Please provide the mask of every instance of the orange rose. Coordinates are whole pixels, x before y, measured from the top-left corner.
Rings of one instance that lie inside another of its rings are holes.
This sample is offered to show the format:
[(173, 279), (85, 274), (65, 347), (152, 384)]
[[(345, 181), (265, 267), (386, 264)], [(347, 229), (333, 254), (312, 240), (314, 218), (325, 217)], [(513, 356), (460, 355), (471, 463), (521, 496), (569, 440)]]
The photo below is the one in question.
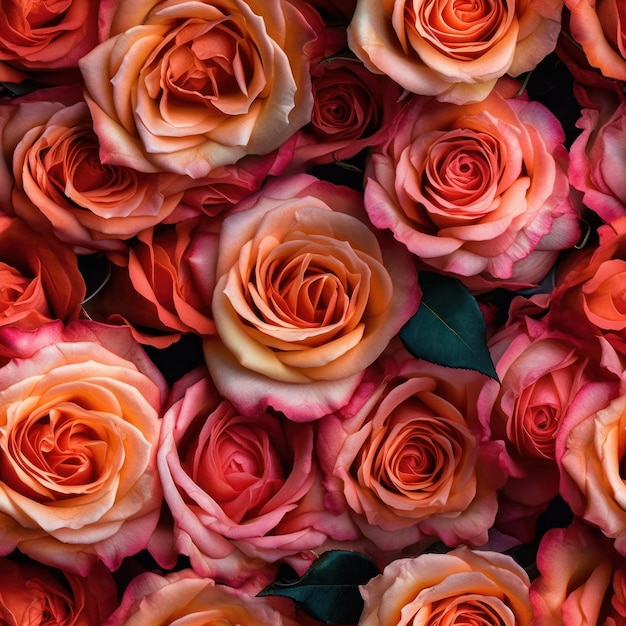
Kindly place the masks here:
[(109, 25), (106, 40), (79, 61), (96, 132), (101, 140), (103, 162), (123, 164), (144, 171), (168, 170), (200, 178), (219, 166), (234, 163), (247, 154), (266, 154), (277, 148), (310, 120), (312, 101), (309, 68), (313, 42), (317, 36), (308, 20), (320, 16), (287, 0), (220, 0), (210, 3), (199, 0), (188, 2), (143, 0), (131, 3), (119, 1), (103, 12), (103, 22)]
[(159, 415), (167, 388), (161, 375), (127, 330), (86, 322), (75, 322), (66, 327), (59, 323), (44, 324), (32, 333), (5, 327), (0, 333), (0, 347), (13, 357), (0, 371), (0, 554), (6, 555), (16, 548), (41, 562), (83, 575), (87, 574), (99, 558), (111, 570), (117, 569), (124, 558), (146, 548), (158, 520), (162, 499), (156, 464), (156, 451), (160, 428)]
[(458, 103), (482, 100), (490, 93), (498, 78), (507, 74), (515, 76), (533, 69), (555, 46), (560, 31), (562, 0), (512, 0), (494, 2), (483, 0), (469, 3), (435, 0), (359, 0), (347, 33), (349, 45), (371, 71), (386, 74), (409, 91), (419, 94), (436, 96), (441, 100)]
[(358, 626), (409, 626), (415, 624), (431, 625), (464, 623), (505, 626), (526, 626), (531, 623), (532, 613), (529, 597), (529, 579), (524, 570), (510, 557), (501, 553), (485, 551), (473, 551), (465, 547), (461, 547), (445, 554), (425, 554), (413, 559), (398, 559), (389, 564), (380, 575), (370, 580), (362, 589), (365, 605)]

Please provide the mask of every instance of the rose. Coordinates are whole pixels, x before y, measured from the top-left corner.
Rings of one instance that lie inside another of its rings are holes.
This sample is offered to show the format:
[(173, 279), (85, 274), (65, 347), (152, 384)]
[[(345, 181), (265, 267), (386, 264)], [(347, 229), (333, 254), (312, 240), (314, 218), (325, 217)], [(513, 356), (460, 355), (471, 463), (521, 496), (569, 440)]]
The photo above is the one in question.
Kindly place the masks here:
[(85, 81), (87, 97), (100, 143), (103, 162), (123, 164), (144, 171), (168, 170), (198, 178), (207, 175), (213, 168), (234, 163), (248, 154), (265, 154), (275, 150), (310, 119), (312, 103), (309, 70), (315, 32), (308, 20), (319, 26), (319, 16), (286, 0), (222, 0), (210, 3), (143, 0), (130, 6), (124, 2), (116, 2), (102, 11), (106, 40), (82, 58), (79, 65)]
[(164, 413), (158, 457), (158, 465), (166, 501), (173, 515), (176, 546), (180, 552), (189, 556), (194, 570), (204, 575), (238, 586), (248, 579), (271, 581), (273, 569), (266, 565), (287, 559), (299, 570), (308, 567), (309, 561), (302, 562), (300, 554), (319, 548), (327, 538), (329, 525), (324, 521), (328, 516), (320, 507), (316, 510), (312, 496), (319, 490), (319, 472), (313, 458), (313, 430), (311, 424), (299, 424), (265, 413), (247, 417), (240, 415), (230, 402), (221, 398), (203, 366), (187, 374), (173, 386), (168, 408)]
[(541, 575), (531, 583), (530, 596), (534, 614), (533, 626), (556, 626), (568, 624), (586, 623), (611, 626), (621, 623), (626, 617), (626, 570), (623, 559), (613, 548), (611, 541), (606, 539), (600, 532), (576, 519), (566, 528), (552, 528), (542, 537), (537, 554), (537, 566)]
[(141, 173), (125, 166), (105, 165), (100, 161), (98, 140), (94, 131), (86, 102), (76, 101), (66, 94), (52, 91), (50, 97), (60, 96), (57, 101), (35, 102), (23, 101), (19, 105), (3, 107), (0, 119), (0, 128), (5, 163), (0, 168), (0, 176), (4, 189), (2, 194), (5, 204), (37, 230), (53, 232), (56, 237), (82, 251), (123, 249), (121, 242), (162, 221), (173, 212), (181, 198), (185, 182), (170, 175)]
[(582, 132), (575, 140), (570, 149), (569, 176), (572, 185), (583, 193), (583, 202), (607, 223), (626, 214), (626, 191), (619, 173), (626, 168), (626, 156), (622, 147), (626, 141), (626, 101), (617, 102), (612, 98), (607, 96), (601, 108), (582, 108), (581, 116), (576, 125)]
[(441, 100), (458, 103), (481, 100), (489, 94), (498, 78), (507, 74), (515, 76), (533, 69), (555, 46), (560, 30), (562, 2), (558, 0), (543, 2), (528, 0), (520, 2), (491, 2), (483, 0), (469, 4), (446, 2), (442, 0), (359, 0), (348, 30), (348, 41), (351, 48), (371, 71), (386, 74), (409, 91), (420, 94), (436, 96)]
[(311, 122), (300, 131), (291, 167), (296, 168), (311, 164), (321, 164), (348, 159), (381, 139), (388, 125), (400, 107), (401, 88), (387, 77), (373, 74), (366, 69), (358, 59), (347, 56), (339, 56), (320, 62), (311, 68), (314, 103)]
[(247, 416), (271, 406), (297, 421), (316, 419), (347, 402), (365, 368), (374, 361), (417, 308), (420, 294), (411, 256), (391, 240), (376, 236), (363, 219), (362, 200), (358, 192), (304, 175), (279, 178), (239, 205), (238, 210), (223, 221), (220, 237), (215, 287), (212, 306), (217, 336), (205, 338), (205, 359), (218, 390)]
[(521, 316), (512, 320), (489, 341), (489, 348), (500, 382), (491, 379), (485, 382), (480, 392), (477, 404), (479, 417), (492, 438), (505, 441), (512, 463), (510, 470), (511, 474), (500, 494), (496, 527), (526, 543), (534, 540), (536, 519), (559, 492), (559, 473), (555, 458), (555, 440), (560, 425), (574, 397), (583, 386), (592, 381), (615, 380), (619, 375), (620, 366), (610, 367), (608, 346), (603, 346), (593, 338), (585, 340), (549, 328), (545, 321), (538, 321), (526, 316)]
[(84, 306), (92, 319), (114, 323), (121, 319), (132, 325), (134, 334), (140, 342), (163, 347), (180, 338), (181, 333), (192, 333), (206, 335), (214, 333), (211, 306), (217, 257), (217, 225), (207, 218), (189, 218), (173, 227), (144, 230), (129, 247), (127, 255), (112, 255), (111, 274), (110, 281)]
[(22, 624), (37, 625), (54, 624), (60, 626), (91, 626), (95, 624), (102, 624), (118, 605), (115, 583), (109, 571), (101, 564), (93, 570), (88, 577), (80, 577), (70, 573), (50, 569), (34, 562), (14, 562), (8, 559), (0, 559), (0, 613), (4, 624)]
[(620, 80), (626, 80), (626, 44), (624, 37), (623, 25), (626, 15), (622, 4), (616, 0), (606, 0), (598, 3), (590, 0), (565, 0), (564, 4), (569, 11), (569, 29), (571, 36), (582, 48), (590, 65), (599, 69), (604, 76)]
[(145, 548), (158, 521), (162, 499), (156, 466), (156, 449), (160, 429), (159, 412), (167, 390), (162, 376), (127, 330), (88, 322), (74, 322), (68, 326), (55, 321), (30, 332), (9, 328), (0, 330), (0, 348), (12, 358), (0, 371), (0, 554), (6, 555), (16, 548), (40, 562), (85, 576), (100, 558), (110, 570), (116, 569), (124, 558)]
[(53, 239), (33, 232), (21, 219), (0, 215), (0, 309), (0, 327), (9, 326), (31, 329), (56, 318), (67, 322), (77, 318), (80, 310), (80, 304), (85, 295), (85, 285), (79, 269), (76, 255)]
[(284, 616), (272, 607), (267, 599), (249, 596), (245, 593), (229, 587), (215, 584), (211, 579), (200, 577), (190, 570), (182, 570), (162, 576), (149, 571), (134, 578), (125, 590), (120, 607), (102, 626), (152, 626), (156, 624), (168, 624), (175, 626), (186, 624), (219, 624), (225, 626), (296, 626), (295, 622)]
[(488, 441), (480, 432), (473, 432), (471, 421), (474, 388), (481, 384), (481, 375), (467, 370), (456, 371), (452, 382), (447, 368), (410, 358), (401, 351), (385, 368), (381, 374), (370, 371), (349, 405), (339, 411), (320, 420), (316, 447), (325, 476), (324, 484), (328, 492), (325, 505), (336, 514), (347, 509), (363, 534), (382, 550), (400, 550), (428, 536), (436, 536), (449, 546), (463, 543), (484, 544), (497, 512), (496, 490), (504, 484), (506, 474), (500, 458), (504, 451), (501, 442)]
[(3, 10), (0, 16), (0, 59), (12, 66), (24, 69), (49, 71), (51, 69), (76, 67), (78, 60), (97, 43), (97, 12), (99, 3), (89, 0), (85, 2), (73, 2), (67, 0), (51, 3), (25, 3), (18, 0), (9, 0), (3, 4)]
[(527, 574), (510, 556), (490, 551), (473, 551), (463, 546), (444, 554), (423, 554), (415, 558), (398, 559), (389, 564), (380, 575), (373, 578), (361, 590), (365, 604), (358, 626), (398, 626), (464, 623), (488, 624), (508, 626), (523, 626), (531, 623), (532, 612), (529, 600), (529, 580)]
[(365, 207), (374, 225), (392, 230), (395, 237), (428, 266), (457, 277), (473, 290), (490, 290), (496, 287), (514, 288), (532, 285), (541, 280), (553, 265), (560, 250), (575, 244), (579, 236), (577, 216), (570, 201), (567, 174), (567, 154), (562, 144), (564, 137), (559, 121), (541, 103), (506, 97), (495, 90), (483, 103), (463, 106), (436, 102), (433, 98), (415, 97), (390, 129), (388, 142), (381, 146), (372, 148), (366, 170)]
[(593, 382), (581, 388), (573, 400), (557, 434), (555, 453), (560, 473), (560, 493), (576, 515), (598, 528), (608, 537), (615, 539), (615, 548), (622, 555), (626, 555), (626, 486), (622, 478), (626, 445), (626, 399), (622, 374), (622, 382)]

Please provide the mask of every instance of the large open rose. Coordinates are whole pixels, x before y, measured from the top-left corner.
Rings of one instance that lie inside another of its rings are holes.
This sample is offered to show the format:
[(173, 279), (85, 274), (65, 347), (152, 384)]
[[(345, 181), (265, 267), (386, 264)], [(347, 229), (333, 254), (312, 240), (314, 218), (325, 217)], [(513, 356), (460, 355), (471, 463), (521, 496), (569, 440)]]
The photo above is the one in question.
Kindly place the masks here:
[(365, 369), (381, 354), (392, 337), (415, 312), (419, 302), (419, 290), (412, 258), (400, 245), (373, 232), (364, 216), (361, 196), (357, 192), (304, 174), (278, 179), (238, 207), (238, 211), (224, 219), (220, 235), (216, 285), (213, 298), (213, 316), (218, 337), (205, 339), (206, 362), (219, 391), (247, 415), (272, 407), (299, 421), (315, 419), (346, 403)]
[(447, 624), (461, 623), (506, 626), (528, 626), (533, 618), (529, 597), (529, 579), (524, 570), (509, 556), (495, 552), (485, 551), (473, 551), (465, 547), (461, 547), (445, 554), (425, 554), (413, 559), (397, 559), (386, 567), (382, 574), (370, 580), (361, 590), (366, 604), (357, 626), (399, 626)]
[(498, 89), (480, 104), (458, 105), (438, 102), (429, 97), (416, 97), (398, 118), (385, 145), (372, 149), (366, 172), (365, 207), (373, 223), (380, 228), (387, 228), (428, 266), (456, 276), (472, 289), (488, 290), (499, 286), (513, 288), (534, 284), (542, 279), (555, 262), (560, 250), (575, 244), (579, 236), (578, 219), (570, 200), (567, 173), (567, 153), (563, 145), (564, 133), (557, 118), (540, 103), (506, 96), (511, 85), (502, 83), (503, 96)]
[(111, 26), (105, 34), (108, 38), (79, 61), (96, 132), (100, 138), (103, 162), (125, 164), (144, 171), (169, 170), (199, 178), (218, 166), (233, 163), (248, 154), (265, 154), (273, 151), (310, 120), (312, 101), (309, 68), (315, 32), (308, 20), (319, 16), (311, 10), (304, 13), (290, 0), (221, 0), (216, 2), (168, 0), (160, 3), (152, 0), (130, 3), (121, 1), (103, 5), (102, 20)]
[(0, 333), (0, 350), (13, 357), (0, 371), (0, 553), (6, 555), (16, 548), (41, 562), (85, 575), (100, 558), (110, 570), (116, 569), (124, 558), (145, 548), (158, 521), (162, 497), (156, 466), (156, 449), (160, 430), (159, 414), (166, 390), (165, 381), (127, 330), (86, 322), (75, 322), (65, 328), (60, 322), (43, 325), (33, 333), (5, 327)]
[(499, 78), (507, 73), (514, 76), (533, 69), (555, 46), (560, 29), (562, 0), (544, 0), (500, 1), (480, 0), (469, 3), (438, 0), (359, 0), (348, 33), (350, 46), (371, 71), (387, 74), (406, 89), (418, 94), (437, 95), (439, 99), (458, 103), (480, 100), (487, 96)]

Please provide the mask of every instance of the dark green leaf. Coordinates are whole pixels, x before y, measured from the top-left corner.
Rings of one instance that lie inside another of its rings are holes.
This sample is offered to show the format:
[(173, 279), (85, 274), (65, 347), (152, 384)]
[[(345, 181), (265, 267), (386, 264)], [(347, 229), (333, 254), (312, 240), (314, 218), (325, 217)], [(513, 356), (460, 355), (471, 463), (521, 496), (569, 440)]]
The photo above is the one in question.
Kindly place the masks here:
[(414, 356), (441, 365), (450, 367), (476, 370), (498, 381), (497, 374), (486, 344), (486, 332), (484, 319), (475, 299), (459, 279), (422, 271), (419, 281), (423, 292), (422, 301), (417, 312), (400, 331), (400, 337), (405, 347)]
[(326, 624), (355, 624), (359, 620), (363, 607), (363, 602), (358, 586), (366, 583), (373, 577), (380, 573), (373, 561), (365, 555), (356, 552), (340, 550), (332, 550), (322, 554), (300, 578), (290, 581), (277, 580), (263, 589), (258, 595), (263, 596), (276, 595), (291, 598), (311, 617)]

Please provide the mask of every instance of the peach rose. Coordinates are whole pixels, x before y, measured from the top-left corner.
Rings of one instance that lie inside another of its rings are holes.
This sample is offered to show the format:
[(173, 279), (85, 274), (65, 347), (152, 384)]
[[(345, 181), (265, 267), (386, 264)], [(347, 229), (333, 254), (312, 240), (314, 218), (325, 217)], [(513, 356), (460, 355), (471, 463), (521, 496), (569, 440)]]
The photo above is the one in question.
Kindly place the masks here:
[(614, 98), (607, 96), (601, 108), (583, 108), (576, 126), (583, 130), (570, 147), (569, 176), (571, 185), (583, 193), (583, 202), (607, 223), (626, 214), (626, 187), (622, 173), (626, 170), (626, 153), (623, 148), (626, 141), (626, 101), (617, 102)]
[(68, 322), (78, 317), (81, 302), (85, 295), (85, 283), (79, 270), (76, 254), (53, 239), (34, 232), (19, 218), (0, 215), (0, 302), (0, 327), (9, 326), (32, 329), (46, 322), (58, 319)]
[(166, 501), (173, 515), (176, 546), (179, 552), (189, 556), (194, 570), (203, 575), (238, 586), (247, 581), (264, 580), (266, 584), (272, 581), (276, 569), (267, 565), (286, 559), (301, 571), (310, 565), (310, 557), (301, 558), (300, 554), (318, 549), (327, 539), (329, 525), (325, 520), (331, 516), (315, 506), (314, 491), (320, 491), (319, 471), (313, 457), (313, 427), (309, 424), (299, 424), (265, 413), (247, 417), (240, 415), (230, 402), (221, 398), (203, 366), (187, 374), (173, 386), (168, 408), (164, 413), (158, 457), (158, 465)]
[(213, 298), (213, 316), (218, 337), (205, 339), (205, 359), (218, 390), (248, 416), (270, 406), (297, 421), (314, 420), (346, 403), (368, 365), (374, 361), (418, 307), (420, 294), (412, 259), (405, 250), (390, 239), (375, 234), (366, 221), (360, 193), (304, 174), (277, 179), (239, 206), (236, 212), (225, 218), (220, 235), (215, 288)]
[(29, 70), (47, 71), (54, 69), (76, 67), (79, 59), (97, 44), (97, 15), (99, 2), (95, 0), (76, 2), (69, 0), (62, 0), (55, 2), (36, 3), (19, 0), (8, 0), (3, 3), (0, 15), (0, 61), (6, 62), (9, 66)]
[(389, 363), (381, 374), (370, 371), (349, 405), (339, 411), (320, 420), (316, 447), (325, 476), (324, 484), (328, 492), (325, 505), (336, 514), (348, 510), (364, 536), (382, 550), (400, 550), (428, 536), (438, 537), (449, 546), (464, 543), (483, 545), (488, 539), (488, 530), (493, 524), (497, 508), (496, 491), (506, 480), (505, 467), (501, 461), (504, 450), (501, 442), (489, 441), (482, 433), (473, 431), (471, 422), (473, 390), (483, 382), (479, 373), (456, 369), (452, 378), (448, 368), (406, 357), (398, 357), (400, 365)]
[(100, 161), (98, 139), (94, 133), (87, 104), (82, 101), (68, 103), (66, 95), (53, 91), (49, 96), (59, 95), (59, 101), (26, 101), (3, 108), (0, 113), (0, 130), (5, 163), (0, 166), (0, 181), (3, 187), (0, 196), (8, 207), (37, 230), (53, 232), (55, 236), (80, 252), (123, 248), (122, 240), (129, 239), (141, 231), (161, 222), (174, 211), (182, 196), (183, 181), (170, 175), (141, 173), (125, 166), (105, 165)]
[(491, 338), (489, 347), (500, 382), (487, 380), (481, 390), (477, 402), (479, 418), (494, 439), (503, 440), (512, 459), (511, 474), (500, 494), (496, 527), (526, 543), (534, 540), (536, 519), (559, 492), (559, 473), (555, 458), (556, 434), (574, 397), (583, 386), (592, 381), (617, 380), (620, 371), (611, 371), (601, 344), (592, 337), (585, 341), (565, 333), (550, 329), (544, 321), (537, 321), (525, 316), (520, 316)]
[(104, 622), (118, 606), (117, 593), (115, 583), (109, 571), (101, 563), (86, 577), (51, 569), (35, 562), (14, 562), (8, 559), (0, 559), (0, 613), (3, 623), (8, 626), (17, 625), (93, 626)]
[(85, 304), (85, 309), (91, 318), (116, 324), (120, 319), (130, 324), (139, 342), (162, 347), (178, 340), (183, 333), (209, 335), (215, 332), (211, 310), (211, 302), (214, 286), (218, 235), (216, 231), (219, 226), (207, 218), (190, 218), (174, 226), (142, 231), (129, 247), (128, 253), (111, 255), (111, 277), (103, 288)]
[(555, 453), (560, 472), (560, 493), (575, 514), (587, 522), (597, 527), (608, 537), (615, 539), (615, 548), (621, 555), (626, 555), (626, 485), (622, 477), (626, 452), (626, 396), (624, 392), (624, 376), (621, 382), (591, 383), (582, 387), (573, 400), (558, 430)]
[(419, 94), (437, 96), (439, 100), (458, 103), (482, 100), (490, 93), (498, 78), (508, 74), (514, 77), (531, 70), (546, 56), (554, 50), (561, 25), (562, 0), (530, 0), (495, 2), (480, 0), (469, 4), (436, 0), (359, 0), (348, 30), (348, 44), (371, 71), (388, 75), (407, 90)]
[(485, 551), (473, 551), (464, 546), (443, 554), (423, 554), (415, 558), (399, 559), (388, 565), (380, 575), (370, 580), (361, 590), (365, 605), (357, 626), (407, 626), (419, 624), (441, 624), (470, 623), (499, 626), (528, 626), (532, 619), (532, 611), (529, 599), (529, 580), (527, 574), (511, 557), (497, 552)]
[(100, 142), (103, 162), (121, 164), (147, 172), (163, 170), (186, 174), (194, 178), (205, 176), (216, 167), (234, 163), (248, 154), (266, 154), (277, 148), (310, 120), (312, 104), (309, 70), (311, 55), (315, 55), (316, 28), (321, 27), (321, 19), (316, 13), (287, 0), (221, 0), (209, 3), (198, 0), (192, 2), (144, 0), (130, 4), (120, 1), (105, 5), (101, 15), (106, 39), (82, 59), (79, 64), (86, 86), (86, 95)]
[(615, 552), (611, 541), (604, 537), (598, 530), (576, 520), (566, 528), (553, 528), (547, 531), (540, 543), (537, 555), (537, 564), (540, 574), (531, 584), (530, 597), (534, 612), (533, 626), (566, 626), (570, 624), (595, 624), (599, 626), (617, 626), (626, 620), (626, 568), (623, 557)]
[(599, 69), (604, 76), (619, 80), (626, 80), (626, 12), (623, 3), (619, 0), (565, 0), (564, 4), (569, 11), (569, 31), (572, 37), (582, 48), (590, 65)]
[(556, 261), (559, 251), (575, 244), (579, 237), (578, 218), (570, 201), (567, 174), (567, 153), (563, 145), (564, 135), (559, 121), (541, 103), (506, 97), (495, 91), (482, 103), (462, 106), (438, 102), (430, 97), (415, 97), (390, 129), (389, 139), (383, 146), (372, 148), (366, 170), (365, 207), (375, 226), (392, 230), (395, 236), (428, 267), (456, 276), (471, 289), (484, 291), (499, 287), (515, 289), (536, 284), (543, 278)]
[(187, 569), (171, 573), (163, 576), (149, 571), (134, 578), (125, 591), (120, 606), (102, 626), (153, 626), (157, 624), (167, 624), (174, 626), (189, 624), (218, 624), (222, 626), (297, 626), (295, 622), (275, 610), (267, 599), (250, 596), (243, 592), (223, 585), (216, 585), (213, 580), (199, 576)]
[(0, 331), (0, 347), (13, 357), (0, 371), (0, 554), (6, 555), (16, 548), (41, 562), (85, 576), (100, 558), (110, 570), (116, 569), (124, 558), (145, 548), (158, 521), (162, 498), (156, 466), (156, 449), (160, 429), (159, 412), (167, 390), (163, 378), (127, 330), (88, 322), (75, 322), (65, 327), (60, 322), (43, 325), (31, 333), (6, 327)]

